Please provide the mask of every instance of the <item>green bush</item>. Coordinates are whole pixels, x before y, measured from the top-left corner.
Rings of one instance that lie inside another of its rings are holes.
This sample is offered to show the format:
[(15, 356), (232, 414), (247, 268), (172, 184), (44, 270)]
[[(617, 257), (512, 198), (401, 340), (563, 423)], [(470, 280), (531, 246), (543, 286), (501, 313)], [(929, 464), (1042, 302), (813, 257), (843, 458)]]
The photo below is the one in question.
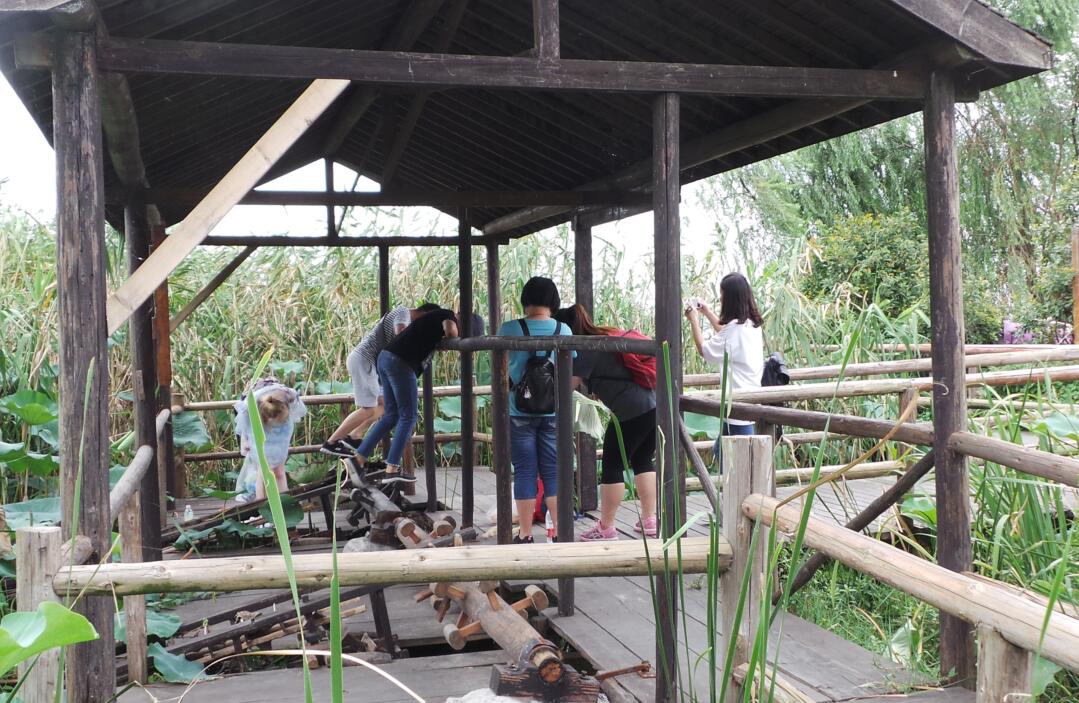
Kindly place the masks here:
[[(929, 279), (927, 238), (923, 223), (911, 211), (851, 216), (838, 220), (807, 242), (808, 272), (801, 280), (800, 289), (808, 298), (819, 301), (850, 297), (858, 301), (873, 302), (889, 317), (897, 319), (910, 309), (919, 309), (928, 316)], [(965, 276), (964, 295), (966, 338), (967, 343), (992, 343), (999, 337), (1004, 314), (995, 299), (995, 287), (967, 272)]]
[(853, 297), (875, 302), (887, 315), (896, 316), (911, 307), (924, 304), (928, 299), (928, 269), (926, 236), (921, 224), (912, 212), (905, 210), (897, 213), (857, 215), (838, 220), (810, 240), (811, 268), (802, 281), (802, 292), (813, 300), (850, 293)]

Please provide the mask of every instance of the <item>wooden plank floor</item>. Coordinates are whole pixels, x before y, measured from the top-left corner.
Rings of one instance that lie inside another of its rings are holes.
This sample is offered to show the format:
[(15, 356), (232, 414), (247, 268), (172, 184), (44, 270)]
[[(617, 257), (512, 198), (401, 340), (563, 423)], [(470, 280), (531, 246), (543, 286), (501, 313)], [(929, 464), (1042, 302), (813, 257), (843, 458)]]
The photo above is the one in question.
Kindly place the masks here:
[[(788, 615), (775, 623), (771, 647), (773, 657), (777, 650), (782, 673), (818, 702), (856, 699), (873, 702), (912, 700), (939, 703), (970, 703), (974, 695), (962, 690), (931, 691), (909, 696), (895, 695), (918, 682), (894, 664), (807, 621)], [(614, 669), (656, 659), (652, 598), (647, 577), (576, 579), (577, 614), (562, 619), (553, 608), (546, 612), (554, 632), (569, 643), (596, 669)], [(429, 700), (439, 700), (487, 685), (491, 664), (506, 659), (501, 651), (471, 655), (454, 655), (394, 661), (387, 669)], [(184, 701), (280, 701), (301, 699), (302, 676), (295, 669), (235, 675), (197, 685)], [(680, 676), (684, 690), (696, 700), (708, 700), (709, 673), (707, 663), (698, 661), (707, 646), (706, 593), (695, 584), (696, 577), (685, 577), (684, 625), (680, 624)], [(428, 608), (411, 600), (417, 587), (398, 586), (386, 590), (393, 630), (404, 647), (442, 643), (441, 628)], [(890, 485), (894, 478), (854, 480), (834, 490), (821, 491), (813, 511), (817, 517), (843, 522)], [(346, 671), (346, 688), (364, 694), (354, 699), (380, 703), (407, 699), (404, 695), (365, 670), (351, 668)], [(612, 700), (630, 703), (654, 700), (654, 680), (630, 675), (611, 680), (605, 685)], [(476, 523), (481, 532), (491, 527), (487, 512), (494, 504), (494, 476), (487, 468), (476, 467)], [(198, 601), (182, 606), (177, 612), (186, 622), (217, 610), (266, 595), (264, 591), (219, 596), (215, 602)], [(459, 508), (460, 470), (440, 468), (437, 482), (439, 498), (452, 509)], [(616, 516), (621, 539), (636, 539), (637, 505), (627, 501)], [(344, 625), (352, 633), (374, 630), (370, 611), (349, 618)], [(710, 510), (703, 493), (688, 496), (689, 515)], [(196, 514), (221, 509), (220, 500), (192, 500)], [(150, 690), (159, 700), (177, 696), (182, 689), (157, 685)], [(585, 514), (576, 521), (575, 531), (578, 535), (592, 525), (597, 515)], [(328, 677), (324, 669), (315, 672), (316, 687), (324, 700)], [(134, 690), (122, 697), (121, 701), (150, 700)], [(693, 534), (707, 534), (703, 522), (691, 528)], [(545, 539), (540, 524), (533, 531), (538, 542)], [(320, 526), (322, 512), (314, 512), (311, 521)], [(326, 550), (327, 546), (305, 545), (304, 550)], [(785, 487), (779, 495), (789, 495), (798, 487)], [(483, 534), (480, 542), (493, 542), (492, 534)], [(556, 594), (557, 582), (543, 584)], [(345, 527), (342, 510), (337, 522)], [(422, 494), (423, 477), (418, 482)]]

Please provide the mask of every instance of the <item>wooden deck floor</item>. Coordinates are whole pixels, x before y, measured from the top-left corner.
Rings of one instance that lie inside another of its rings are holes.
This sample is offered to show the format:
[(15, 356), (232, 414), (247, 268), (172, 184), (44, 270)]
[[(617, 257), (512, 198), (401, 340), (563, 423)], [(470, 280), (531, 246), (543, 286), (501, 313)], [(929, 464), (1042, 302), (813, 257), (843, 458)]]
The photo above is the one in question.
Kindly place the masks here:
[[(772, 656), (778, 653), (781, 672), (817, 702), (857, 700), (879, 703), (908, 700), (938, 703), (970, 703), (975, 696), (964, 690), (926, 691), (902, 695), (919, 682), (895, 664), (798, 617), (787, 615), (773, 627)], [(546, 612), (551, 628), (597, 670), (610, 670), (655, 659), (655, 631), (651, 593), (647, 577), (576, 579), (576, 615), (560, 618), (554, 608)], [(387, 670), (415, 689), (426, 700), (437, 701), (487, 685), (491, 664), (505, 659), (501, 651), (398, 660), (387, 666)], [(302, 700), (302, 679), (297, 669), (230, 676), (198, 685), (183, 698), (189, 702)], [(689, 700), (709, 700), (708, 664), (697, 661), (707, 645), (706, 592), (694, 586), (695, 577), (685, 577), (685, 627), (680, 626), (681, 682)], [(403, 647), (433, 646), (445, 641), (429, 606), (412, 601), (416, 587), (398, 586), (385, 591), (394, 631)], [(814, 512), (817, 517), (843, 522), (894, 482), (893, 477), (854, 481), (820, 493)], [(351, 698), (378, 703), (407, 699), (401, 692), (367, 670), (349, 668), (346, 672), (346, 689), (363, 694)], [(605, 686), (612, 700), (624, 703), (651, 702), (654, 698), (654, 681), (631, 674), (608, 681)], [(490, 526), (486, 511), (494, 505), (494, 477), (487, 469), (476, 468), (476, 525), (482, 530)], [(182, 606), (177, 612), (185, 622), (266, 592), (221, 595), (215, 602), (198, 601)], [(439, 497), (452, 509), (459, 508), (459, 470), (439, 469)], [(629, 502), (618, 511), (618, 527), (621, 539), (635, 539), (636, 506)], [(374, 631), (371, 611), (350, 617), (344, 625), (351, 632)], [(180, 696), (183, 686), (152, 686), (150, 691), (159, 701)], [(689, 514), (710, 509), (703, 494), (689, 495)], [(220, 501), (193, 500), (197, 513), (220, 508)], [(316, 695), (329, 684), (326, 670), (315, 671)], [(576, 521), (575, 531), (580, 535), (597, 517), (586, 514)], [(144, 692), (131, 691), (121, 701), (149, 700)], [(319, 527), (322, 513), (315, 511), (310, 518)], [(697, 524), (690, 532), (704, 535), (706, 527)], [(306, 545), (303, 550), (325, 550), (326, 546)], [(537, 542), (544, 539), (541, 525), (535, 531)], [(556, 581), (543, 585), (557, 594)], [(779, 494), (788, 495), (797, 487), (786, 487)]]

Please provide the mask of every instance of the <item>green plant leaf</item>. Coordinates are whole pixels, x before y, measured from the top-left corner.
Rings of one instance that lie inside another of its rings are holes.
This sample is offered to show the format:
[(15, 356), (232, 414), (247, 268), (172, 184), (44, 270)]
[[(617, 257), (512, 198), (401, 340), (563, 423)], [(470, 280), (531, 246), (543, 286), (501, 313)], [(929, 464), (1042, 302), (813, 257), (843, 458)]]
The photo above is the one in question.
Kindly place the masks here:
[(3, 461), (13, 473), (29, 473), (33, 475), (45, 477), (55, 475), (59, 470), (59, 461), (56, 456), (49, 454), (40, 454), (32, 452), (27, 452), (22, 456), (12, 460)]
[(313, 384), (313, 392), (320, 395), (348, 393), (352, 393), (353, 389), (350, 384), (338, 381), (320, 381)]
[(1055, 677), (1063, 668), (1039, 656), (1035, 656), (1033, 660), (1033, 664), (1031, 672), (1031, 694), (1034, 696), (1039, 696), (1043, 694), (1048, 686), (1052, 683)]
[(204, 672), (201, 664), (187, 660), (184, 656), (168, 653), (160, 643), (151, 643), (146, 650), (153, 661), (155, 669), (160, 673), (166, 682), (173, 683), (189, 683), (196, 680), (202, 680), (208, 678)]
[[(300, 522), (304, 516), (304, 512), (302, 508), (294, 497), (287, 495), (281, 496), (281, 504), (285, 521), (285, 525), (286, 529), (294, 526)], [(259, 510), (259, 514), (268, 521), (272, 522), (273, 518), (269, 504), (264, 506)]]
[(258, 525), (250, 524), (231, 519), (226, 519), (220, 526), (213, 528), (222, 533), (238, 535), (240, 538), (253, 537), (260, 538), (265, 537), (269, 537), (273, 535), (273, 528), (262, 525)]
[(694, 439), (702, 440), (705, 439), (714, 439), (718, 437), (721, 427), (722, 420), (718, 417), (704, 415), (688, 412), (685, 415), (685, 423), (686, 427)]
[(457, 433), (461, 431), (461, 420), (458, 418), (445, 419), (441, 417), (436, 416), (433, 423), (435, 432), (438, 433)]
[(1079, 440), (1079, 417), (1059, 412), (1053, 412), (1036, 422), (1032, 423), (1030, 427), (1033, 431), (1054, 436), (1063, 439)]
[(46, 498), (37, 498), (26, 501), (3, 505), (9, 530), (33, 525), (50, 524), (56, 524), (60, 522), (61, 514), (60, 497), (50, 497)]
[(935, 500), (931, 497), (924, 495), (918, 495), (912, 494), (903, 499), (901, 506), (901, 512), (905, 515), (919, 519), (930, 527), (935, 527), (937, 523), (937, 512)]
[(452, 396), (438, 399), (437, 404), (437, 413), (439, 417), (452, 418), (460, 419), (461, 415), (461, 400), (460, 396)]
[(190, 451), (202, 451), (211, 447), (212, 441), (205, 425), (198, 413), (190, 412), (182, 412), (173, 416), (172, 424), (174, 445)]
[(303, 361), (299, 360), (288, 360), (284, 361), (273, 361), (268, 364), (268, 368), (278, 377), (285, 377), (291, 375), (299, 375), (303, 373), (304, 367)]
[(223, 501), (235, 498), (239, 493), (232, 491), (226, 491), (207, 488), (203, 488), (202, 492), (204, 496), (212, 497)]
[(23, 455), (24, 453), (24, 443), (7, 443), (0, 440), (0, 462), (5, 462)]
[(29, 389), (24, 389), (0, 399), (0, 409), (19, 418), (28, 425), (42, 425), (58, 419), (58, 414), (56, 401), (44, 393)]
[(98, 639), (98, 634), (86, 618), (54, 602), (44, 602), (33, 612), (11, 612), (0, 621), (0, 675), (5, 674), (21, 662), (50, 649)]
[[(146, 635), (164, 640), (174, 636), (181, 626), (181, 621), (178, 616), (166, 613), (161, 613), (155, 610), (148, 609), (146, 613)], [(126, 619), (125, 614), (122, 610), (115, 613), (114, 619), (115, 635), (116, 639), (126, 643)]]

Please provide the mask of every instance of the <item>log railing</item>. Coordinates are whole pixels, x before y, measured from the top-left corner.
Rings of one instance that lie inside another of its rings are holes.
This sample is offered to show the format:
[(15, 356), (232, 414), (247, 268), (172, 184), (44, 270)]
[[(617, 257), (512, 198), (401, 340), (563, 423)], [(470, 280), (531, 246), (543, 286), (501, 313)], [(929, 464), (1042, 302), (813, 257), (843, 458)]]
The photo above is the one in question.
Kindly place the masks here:
[[(978, 626), (982, 638), (981, 653), (1002, 649), (1021, 664), (1018, 674), (1002, 667), (983, 664), (979, 669), (978, 689), (997, 690), (1003, 685), (1011, 696), (1028, 694), (1032, 651), (1071, 671), (1079, 671), (1079, 620), (1016, 594), (1014, 589), (1005, 584), (954, 572), (874, 539), (812, 517), (806, 523), (805, 544), (852, 568)], [(798, 531), (802, 510), (798, 505), (783, 505), (770, 495), (756, 494), (747, 497), (740, 506), (746, 518), (790, 535)], [(997, 678), (1010, 674), (1016, 678), (1002, 684)], [(979, 696), (978, 700), (1012, 700), (1007, 697), (987, 698)]]

